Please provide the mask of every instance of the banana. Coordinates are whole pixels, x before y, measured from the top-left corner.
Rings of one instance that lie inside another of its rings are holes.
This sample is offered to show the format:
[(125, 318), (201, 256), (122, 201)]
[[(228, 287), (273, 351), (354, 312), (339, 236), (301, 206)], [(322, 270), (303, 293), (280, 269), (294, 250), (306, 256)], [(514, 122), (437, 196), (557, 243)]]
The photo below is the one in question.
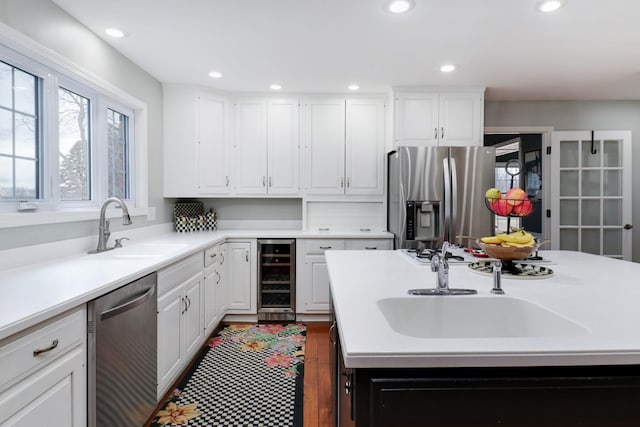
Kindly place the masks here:
[(487, 237), (483, 237), (480, 239), (483, 243), (490, 244), (499, 244), (503, 241), (501, 239), (496, 236), (489, 236)]
[(511, 243), (521, 244), (527, 246), (533, 245), (534, 239), (531, 233), (526, 232), (523, 230), (519, 230), (521, 231), (513, 232), (508, 234), (502, 233), (497, 235), (496, 237), (500, 238), (502, 242)]
[(535, 242), (534, 240), (529, 241), (531, 242), (525, 243), (503, 242), (501, 244), (502, 246), (517, 247), (530, 247), (534, 246)]

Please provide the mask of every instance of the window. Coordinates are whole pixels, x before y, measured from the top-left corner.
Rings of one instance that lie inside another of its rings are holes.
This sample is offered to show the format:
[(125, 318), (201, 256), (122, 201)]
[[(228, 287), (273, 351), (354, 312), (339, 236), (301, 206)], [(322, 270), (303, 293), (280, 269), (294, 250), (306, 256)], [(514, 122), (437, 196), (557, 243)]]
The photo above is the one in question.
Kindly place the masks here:
[(118, 197), (122, 199), (130, 199), (130, 166), (129, 127), (129, 116), (109, 108), (107, 112), (108, 142), (108, 193), (109, 197)]
[(60, 87), (58, 91), (58, 118), (59, 152), (60, 200), (67, 201), (85, 201), (91, 199), (90, 162), (90, 153), (91, 149), (90, 138), (91, 112), (89, 99), (64, 88)]
[[(56, 57), (52, 62), (45, 52), (31, 46), (15, 46), (0, 44), (0, 229), (6, 227), (81, 220), (95, 218), (95, 211), (106, 198), (115, 196), (126, 200), (132, 215), (147, 214), (146, 105), (117, 88), (93, 76), (79, 71), (76, 65)], [(24, 200), (35, 203), (40, 214), (13, 216), (1, 214), (19, 211)]]
[(40, 88), (39, 79), (35, 76), (4, 62), (0, 62), (0, 200), (31, 199), (41, 198), (40, 183), (41, 174), (40, 157)]

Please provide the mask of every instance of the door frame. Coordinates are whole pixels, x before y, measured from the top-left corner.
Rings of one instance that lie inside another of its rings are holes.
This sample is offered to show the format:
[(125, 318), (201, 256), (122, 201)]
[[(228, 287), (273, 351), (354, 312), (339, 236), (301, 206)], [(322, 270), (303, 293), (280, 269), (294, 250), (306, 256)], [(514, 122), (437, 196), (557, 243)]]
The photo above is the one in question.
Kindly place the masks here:
[(551, 138), (555, 128), (552, 126), (485, 126), (483, 136), (489, 134), (540, 134), (542, 138), (542, 148), (544, 159), (542, 163), (543, 179), (543, 196), (541, 202), (541, 208), (543, 212), (542, 219), (542, 240), (550, 240), (551, 232), (551, 223), (550, 219), (544, 212), (550, 209), (551, 203), (549, 188), (551, 176), (550, 160), (546, 155), (548, 147), (551, 147)]

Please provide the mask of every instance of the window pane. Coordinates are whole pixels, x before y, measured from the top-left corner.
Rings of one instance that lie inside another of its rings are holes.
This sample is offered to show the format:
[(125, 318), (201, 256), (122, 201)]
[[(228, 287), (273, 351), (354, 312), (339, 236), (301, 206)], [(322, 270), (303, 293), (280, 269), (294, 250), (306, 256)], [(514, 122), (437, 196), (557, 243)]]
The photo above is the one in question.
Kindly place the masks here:
[(20, 70), (14, 68), (14, 86), (15, 106), (15, 110), (23, 112), (31, 115), (35, 115), (36, 109), (36, 77)]
[(78, 200), (90, 200), (89, 166), (90, 152), (90, 100), (82, 96), (63, 88), (59, 88), (59, 137), (60, 159), (60, 198), (67, 201)]
[(13, 104), (12, 99), (12, 67), (7, 64), (3, 62), (0, 62), (0, 107), (5, 107), (11, 109)]
[(13, 162), (12, 158), (0, 156), (0, 200), (5, 199), (13, 199)]
[(35, 118), (19, 113), (15, 113), (15, 156), (27, 157), (33, 159), (36, 157), (36, 131), (35, 124), (36, 126)]
[(32, 199), (36, 197), (37, 177), (36, 162), (32, 160), (15, 159), (15, 197), (18, 199)]
[(114, 110), (108, 109), (107, 114), (108, 136), (108, 146), (109, 196), (113, 196), (125, 199), (130, 199), (129, 188), (129, 173), (130, 169), (129, 158), (129, 138), (128, 127), (129, 117)]
[(12, 112), (6, 110), (0, 109), (0, 154), (13, 155), (13, 125)]

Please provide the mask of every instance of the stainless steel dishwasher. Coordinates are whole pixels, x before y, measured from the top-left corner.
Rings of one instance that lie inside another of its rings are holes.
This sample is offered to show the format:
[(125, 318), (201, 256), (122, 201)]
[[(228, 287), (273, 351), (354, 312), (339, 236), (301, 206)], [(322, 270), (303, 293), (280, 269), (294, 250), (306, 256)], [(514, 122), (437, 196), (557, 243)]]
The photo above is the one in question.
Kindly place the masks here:
[(152, 273), (88, 303), (88, 427), (121, 426), (142, 426), (156, 407), (157, 335), (157, 320), (156, 273)]

